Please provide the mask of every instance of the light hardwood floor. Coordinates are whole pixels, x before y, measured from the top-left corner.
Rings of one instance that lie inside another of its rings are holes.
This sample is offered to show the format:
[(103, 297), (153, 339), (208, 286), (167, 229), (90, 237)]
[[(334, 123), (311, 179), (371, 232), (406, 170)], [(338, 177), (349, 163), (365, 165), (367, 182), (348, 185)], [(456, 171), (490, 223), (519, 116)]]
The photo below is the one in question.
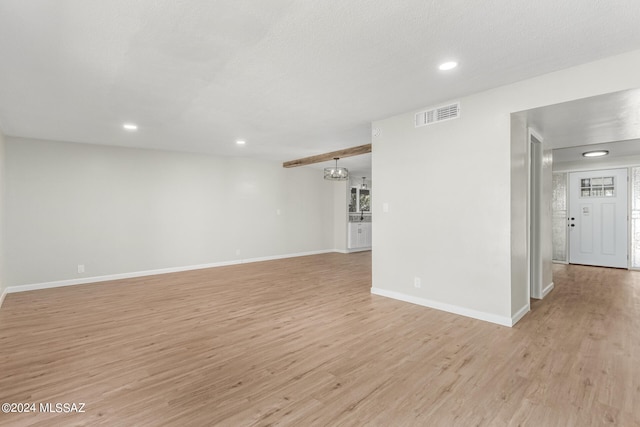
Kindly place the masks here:
[(0, 402), (85, 402), (84, 414), (0, 414), (0, 425), (38, 426), (99, 425), (251, 426), (256, 425), (317, 426), (541, 426), (640, 425), (640, 273), (580, 266), (554, 266), (555, 289), (512, 329), (372, 295), (369, 253), (330, 254), (8, 295), (0, 312)]

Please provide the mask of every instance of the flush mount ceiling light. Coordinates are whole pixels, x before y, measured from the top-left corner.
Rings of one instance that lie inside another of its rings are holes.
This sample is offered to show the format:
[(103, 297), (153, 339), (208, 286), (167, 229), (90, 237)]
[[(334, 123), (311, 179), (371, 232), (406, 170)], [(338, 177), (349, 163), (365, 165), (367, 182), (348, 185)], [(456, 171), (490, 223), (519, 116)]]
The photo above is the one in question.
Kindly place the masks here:
[(125, 123), (124, 125), (123, 123), (123, 128), (128, 131), (135, 131), (139, 128), (138, 127), (136, 124), (130, 123)]
[(453, 69), (457, 67), (458, 63), (454, 61), (447, 61), (449, 62), (445, 62), (438, 66), (441, 71), (447, 71)]
[(237, 140), (236, 143), (238, 145), (245, 145), (246, 143), (246, 141), (242, 140)]
[(605, 150), (594, 150), (596, 151), (591, 151), (582, 153), (582, 156), (585, 157), (598, 157), (605, 156), (609, 154), (609, 151)]
[(334, 181), (343, 181), (347, 180), (349, 176), (348, 169), (342, 167), (338, 167), (337, 163), (340, 158), (336, 157), (334, 159), (336, 163), (335, 167), (324, 168), (324, 179)]

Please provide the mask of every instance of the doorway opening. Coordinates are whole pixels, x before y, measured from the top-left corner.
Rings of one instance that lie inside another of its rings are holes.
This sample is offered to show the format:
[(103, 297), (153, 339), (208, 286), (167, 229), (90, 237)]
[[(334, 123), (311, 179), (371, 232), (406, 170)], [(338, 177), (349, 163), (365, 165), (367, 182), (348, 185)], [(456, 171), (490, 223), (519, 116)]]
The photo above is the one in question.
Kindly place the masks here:
[[(630, 89), (517, 112), (512, 115), (512, 141), (523, 141), (526, 134), (526, 152), (529, 171), (527, 179), (527, 223), (526, 234), (527, 266), (527, 291), (531, 298), (543, 298), (553, 287), (552, 266), (554, 262), (621, 266), (634, 269), (635, 246), (638, 246), (637, 267), (640, 268), (640, 127), (634, 125), (637, 121), (637, 112), (640, 108), (640, 89)], [(602, 145), (610, 145), (608, 158), (596, 160), (583, 157), (583, 152), (603, 149)], [(601, 258), (616, 257), (617, 261), (604, 263), (600, 260), (587, 261), (574, 257), (581, 252), (585, 254), (598, 252)], [(589, 171), (601, 171), (589, 176), (574, 175), (574, 182), (576, 198), (573, 202), (569, 199), (571, 173), (583, 173)], [(514, 268), (520, 268), (520, 252), (511, 251)], [(522, 201), (516, 194), (513, 199), (512, 212), (517, 212)], [(636, 167), (638, 171), (637, 191), (633, 180)], [(619, 169), (626, 170), (626, 174), (609, 173)], [(564, 198), (556, 196), (558, 192), (567, 194)], [(626, 183), (628, 175), (631, 179), (627, 190)], [(526, 129), (534, 129), (538, 134), (533, 133)], [(571, 205), (578, 211), (571, 211)]]

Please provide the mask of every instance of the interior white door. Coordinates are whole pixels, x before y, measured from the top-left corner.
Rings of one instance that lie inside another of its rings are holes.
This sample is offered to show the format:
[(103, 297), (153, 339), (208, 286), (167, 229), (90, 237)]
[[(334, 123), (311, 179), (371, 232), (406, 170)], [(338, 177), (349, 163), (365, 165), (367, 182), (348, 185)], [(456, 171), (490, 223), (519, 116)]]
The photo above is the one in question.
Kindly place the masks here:
[(569, 263), (580, 264), (624, 268), (628, 268), (627, 225), (627, 169), (622, 169), (605, 170), (571, 173), (569, 183), (570, 208), (567, 224), (569, 228)]

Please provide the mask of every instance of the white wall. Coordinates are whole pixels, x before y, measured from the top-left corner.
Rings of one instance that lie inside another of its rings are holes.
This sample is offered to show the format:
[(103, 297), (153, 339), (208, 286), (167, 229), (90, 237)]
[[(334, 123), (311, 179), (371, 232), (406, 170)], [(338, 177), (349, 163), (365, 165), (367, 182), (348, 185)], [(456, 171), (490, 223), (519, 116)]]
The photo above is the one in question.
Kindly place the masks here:
[(5, 242), (5, 137), (0, 129), (0, 306), (2, 303), (7, 286), (5, 278), (5, 258), (4, 254)]
[[(359, 187), (361, 186), (363, 182), (362, 177), (355, 176), (350, 174), (349, 181), (349, 186), (352, 187)], [(370, 189), (372, 188), (372, 180), (368, 177), (364, 179), (364, 183), (367, 184), (367, 188)]]
[(348, 185), (348, 181), (337, 181), (335, 182), (331, 182), (334, 192), (333, 206), (334, 218), (334, 249), (345, 254), (347, 251), (347, 231), (350, 190)]
[[(6, 219), (7, 227), (6, 246), (7, 284), (11, 286), (230, 261), (334, 249), (334, 183), (325, 181), (321, 172), (310, 168), (283, 169), (280, 163), (238, 158), (225, 158), (193, 154), (13, 138), (8, 137), (6, 144)], [(77, 264), (85, 264), (85, 274), (77, 274)]]
[[(511, 113), (528, 109), (621, 90), (640, 87), (640, 50), (542, 76), (459, 99), (461, 103), (461, 119), (414, 129), (414, 111), (373, 123), (381, 134), (373, 139), (372, 166), (376, 178), (375, 221), (373, 225), (373, 292), (428, 305), (507, 325), (518, 319), (529, 304), (521, 298), (526, 292), (526, 251), (512, 247), (512, 243), (522, 246), (521, 236), (526, 232), (526, 189), (522, 193), (522, 183), (527, 181), (526, 134), (511, 135)], [(422, 278), (422, 288), (414, 288), (414, 275)], [(382, 203), (389, 203), (389, 213), (382, 213)], [(513, 242), (513, 234), (521, 237)]]
[[(528, 125), (523, 115), (511, 114), (511, 170), (510, 174), (511, 188), (510, 194), (511, 216), (511, 236), (510, 240), (511, 260), (511, 283), (517, 283), (523, 278), (527, 279), (529, 274), (528, 257), (529, 246), (528, 233), (528, 222), (529, 208), (527, 199), (529, 188), (528, 174), (522, 174), (521, 170), (529, 168), (528, 153), (528, 144), (521, 141), (528, 141)], [(529, 290), (526, 284), (522, 286), (512, 286), (511, 293), (511, 307), (523, 307), (529, 304)]]

